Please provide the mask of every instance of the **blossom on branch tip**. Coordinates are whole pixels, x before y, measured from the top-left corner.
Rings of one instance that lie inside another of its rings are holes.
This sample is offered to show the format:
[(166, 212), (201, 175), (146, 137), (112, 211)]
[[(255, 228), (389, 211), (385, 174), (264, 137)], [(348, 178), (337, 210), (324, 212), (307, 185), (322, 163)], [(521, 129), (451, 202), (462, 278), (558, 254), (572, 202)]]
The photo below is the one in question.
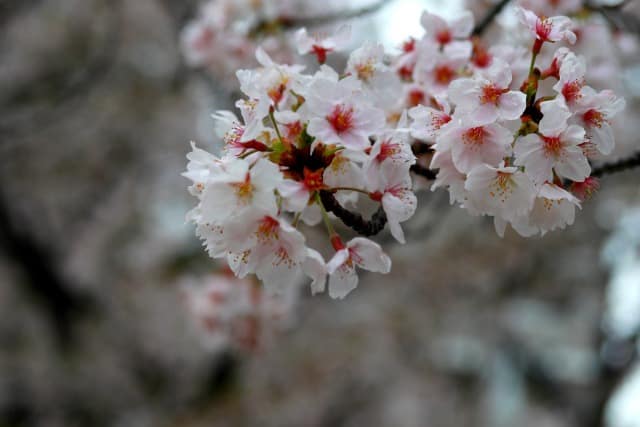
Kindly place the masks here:
[(536, 39), (542, 42), (556, 42), (564, 40), (571, 44), (575, 43), (577, 39), (576, 34), (571, 30), (573, 23), (567, 16), (540, 17), (530, 10), (518, 7), (516, 13), (521, 23), (526, 26)]
[(298, 53), (302, 55), (309, 53), (316, 55), (317, 59), (320, 64), (324, 64), (328, 53), (344, 49), (349, 41), (351, 36), (351, 27), (347, 25), (342, 25), (333, 36), (317, 34), (315, 35), (309, 35), (306, 28), (302, 28), (295, 33), (295, 40)]

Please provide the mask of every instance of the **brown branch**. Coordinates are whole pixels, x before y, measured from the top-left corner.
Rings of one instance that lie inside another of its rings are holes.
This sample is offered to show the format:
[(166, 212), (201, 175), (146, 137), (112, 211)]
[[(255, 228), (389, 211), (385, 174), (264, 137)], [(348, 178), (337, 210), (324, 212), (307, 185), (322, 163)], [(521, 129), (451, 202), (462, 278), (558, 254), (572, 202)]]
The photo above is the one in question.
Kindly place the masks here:
[(387, 216), (381, 206), (372, 216), (370, 220), (364, 219), (360, 214), (354, 213), (341, 206), (334, 196), (332, 192), (324, 190), (320, 192), (320, 197), (325, 209), (338, 217), (348, 227), (360, 234), (366, 236), (376, 235), (383, 230), (387, 222)]
[(421, 176), (428, 180), (435, 180), (437, 176), (438, 170), (436, 169), (430, 169), (421, 165), (416, 163), (416, 164), (412, 165), (410, 169), (410, 171), (417, 175)]
[(624, 171), (638, 167), (640, 167), (640, 150), (630, 157), (613, 162), (603, 164), (597, 167), (592, 170), (591, 176), (598, 177), (605, 175), (611, 174)]

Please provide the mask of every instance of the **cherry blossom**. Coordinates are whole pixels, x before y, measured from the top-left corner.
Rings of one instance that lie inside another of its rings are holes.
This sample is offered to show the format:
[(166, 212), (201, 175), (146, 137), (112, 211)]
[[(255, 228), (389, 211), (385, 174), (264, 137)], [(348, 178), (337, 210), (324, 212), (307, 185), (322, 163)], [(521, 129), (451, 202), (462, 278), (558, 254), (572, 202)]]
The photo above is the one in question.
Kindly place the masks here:
[(618, 98), (611, 90), (604, 90), (600, 92), (596, 92), (587, 86), (583, 91), (583, 96), (576, 109), (576, 118), (579, 124), (583, 126), (586, 130), (588, 140), (601, 154), (606, 155), (610, 154), (613, 150), (615, 144), (612, 127), (610, 123), (614, 116), (621, 112), (625, 107), (625, 103), (624, 99)]
[(277, 205), (272, 193), (282, 179), (282, 175), (276, 165), (262, 158), (252, 165), (244, 159), (230, 159), (220, 165), (220, 173), (210, 178), (201, 198), (203, 219), (213, 223), (219, 223), (234, 215), (238, 215), (248, 210), (258, 210), (273, 214), (277, 212)]
[(571, 32), (572, 23), (570, 19), (565, 16), (557, 16), (545, 18), (540, 17), (531, 11), (523, 8), (517, 8), (516, 12), (521, 23), (527, 27), (537, 40), (544, 42), (556, 42), (565, 40), (573, 45), (577, 39), (575, 33)]
[(336, 252), (327, 264), (327, 268), (329, 275), (329, 295), (333, 298), (342, 299), (358, 286), (358, 277), (356, 273), (356, 267), (373, 272), (388, 273), (391, 267), (391, 260), (382, 250), (378, 244), (366, 238), (357, 237), (344, 244), (338, 240), (333, 241)]
[(541, 109), (544, 116), (540, 123), (539, 133), (526, 135), (518, 140), (515, 145), (516, 165), (524, 166), (526, 174), (535, 182), (541, 184), (547, 181), (553, 182), (554, 172), (558, 175), (576, 181), (583, 181), (590, 173), (591, 169), (587, 159), (580, 146), (585, 142), (585, 130), (577, 125), (568, 125), (566, 121), (570, 114), (562, 102), (554, 101), (543, 102)]
[(580, 206), (579, 200), (573, 195), (557, 185), (545, 183), (540, 189), (536, 197), (533, 208), (529, 216), (529, 227), (533, 227), (543, 235), (547, 232), (560, 228), (563, 229), (568, 225), (572, 225), (575, 218), (575, 208)]
[(226, 226), (224, 231), (230, 253), (230, 267), (239, 277), (243, 277), (247, 274), (253, 272), (261, 279), (267, 289), (273, 293), (283, 293), (283, 288), (291, 284), (299, 273), (302, 263), (306, 258), (305, 239), (303, 235), (283, 219), (268, 215), (260, 216), (256, 213), (251, 212), (233, 219)]
[(351, 27), (346, 25), (342, 25), (333, 36), (319, 34), (311, 35), (308, 34), (306, 28), (302, 28), (295, 33), (295, 40), (298, 53), (303, 54), (312, 53), (316, 56), (319, 63), (323, 64), (326, 60), (327, 54), (331, 52), (343, 49), (350, 40), (351, 32)]
[(451, 82), (460, 77), (460, 72), (468, 62), (471, 56), (472, 49), (471, 44), (448, 44), (441, 51), (436, 44), (427, 41), (423, 41), (419, 46), (419, 53), (413, 73), (413, 79), (417, 82), (425, 87), (428, 93), (435, 95), (440, 95), (446, 92)]
[(347, 77), (338, 81), (321, 78), (316, 79), (309, 88), (305, 111), (307, 115), (311, 118), (306, 132), (327, 144), (341, 144), (351, 150), (363, 150), (370, 146), (368, 136), (382, 128), (385, 122), (384, 112), (377, 108), (370, 106), (362, 96), (360, 84), (355, 77)]
[(408, 164), (393, 165), (387, 168), (383, 172), (379, 174), (378, 182), (370, 184), (371, 197), (375, 200), (380, 200), (387, 217), (391, 233), (394, 238), (401, 243), (405, 243), (405, 238), (400, 223), (409, 219), (414, 215), (417, 205), (417, 199), (415, 195), (412, 191), (412, 183), (409, 171)]
[(522, 92), (508, 90), (512, 77), (511, 69), (508, 64), (496, 58), (491, 67), (476, 77), (471, 79), (464, 78), (453, 81), (449, 87), (449, 96), (452, 102), (458, 106), (458, 110), (466, 112), (472, 120), (480, 124), (491, 123), (499, 119), (506, 120), (514, 120), (519, 118), (525, 109), (526, 97)]
[(585, 83), (586, 64), (584, 58), (578, 57), (572, 53), (567, 53), (562, 60), (559, 70), (559, 79), (554, 88), (564, 100), (567, 106), (573, 111), (576, 107), (583, 95), (583, 90)]
[(446, 124), (452, 120), (451, 113), (451, 108), (445, 97), (435, 98), (436, 108), (430, 106), (420, 105), (410, 109), (408, 113), (413, 120), (411, 124), (411, 135), (415, 138), (420, 139), (426, 142), (435, 142), (435, 138), (438, 131)]
[(445, 45), (457, 40), (464, 40), (469, 37), (473, 28), (473, 14), (469, 11), (465, 11), (457, 17), (448, 22), (439, 16), (425, 11), (422, 15), (420, 20), (421, 24), (425, 30), (426, 36), (435, 42), (441, 45)]
[(453, 163), (460, 172), (467, 173), (474, 167), (482, 163), (497, 164), (510, 153), (513, 139), (512, 132), (497, 123), (475, 125), (474, 123), (463, 124), (469, 120), (457, 119), (449, 123), (441, 131), (437, 140), (436, 147), (438, 151), (451, 151)]
[[(590, 87), (589, 59), (564, 46), (540, 50), (545, 42), (577, 41), (570, 19), (560, 15), (547, 19), (518, 7), (519, 24), (530, 41), (530, 49), (509, 44), (492, 44), (471, 35), (474, 20), (468, 11), (450, 22), (430, 13), (422, 14), (424, 36), (406, 41), (398, 55), (389, 55), (381, 45), (370, 41), (353, 50), (341, 71), (324, 64), (327, 53), (345, 48), (349, 27), (343, 26), (334, 35), (311, 37), (304, 28), (294, 36), (299, 52), (315, 54), (321, 64), (309, 69), (294, 63), (285, 63), (263, 48), (256, 48), (257, 68), (236, 70), (242, 98), (234, 103), (240, 114), (222, 110), (214, 113), (216, 135), (225, 143), (220, 157), (192, 145), (185, 175), (197, 204), (187, 215), (209, 256), (224, 261), (238, 278), (257, 277), (268, 294), (286, 294), (303, 282), (310, 282), (311, 294), (323, 293), (327, 285), (330, 298), (345, 298), (359, 283), (357, 268), (379, 273), (389, 273), (392, 263), (379, 244), (367, 238), (387, 227), (392, 237), (401, 244), (413, 237), (402, 228), (418, 209), (413, 177), (418, 188), (431, 179), (430, 190), (446, 189), (451, 202), (475, 215), (491, 215), (498, 235), (503, 235), (508, 225), (522, 236), (540, 235), (573, 224), (577, 206), (599, 188), (588, 159), (614, 151), (611, 121), (626, 104), (609, 89), (597, 91)], [(307, 230), (317, 227), (325, 228), (325, 246), (331, 245), (335, 251), (327, 263), (315, 241)], [(359, 235), (344, 244), (338, 221)]]
[(481, 164), (472, 169), (468, 175), (465, 184), (471, 206), (480, 213), (501, 217), (506, 220), (511, 220), (528, 213), (532, 208), (536, 194), (535, 187), (530, 179), (516, 167), (501, 165), (497, 167), (493, 167), (486, 164)]

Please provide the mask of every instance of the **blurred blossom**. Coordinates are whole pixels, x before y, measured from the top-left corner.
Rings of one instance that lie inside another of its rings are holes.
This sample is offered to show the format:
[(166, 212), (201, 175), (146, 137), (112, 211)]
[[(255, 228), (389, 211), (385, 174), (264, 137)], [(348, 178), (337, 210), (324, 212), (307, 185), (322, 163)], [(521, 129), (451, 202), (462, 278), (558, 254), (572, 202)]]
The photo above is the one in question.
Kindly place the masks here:
[(286, 326), (291, 319), (297, 296), (296, 289), (290, 286), (285, 294), (273, 295), (266, 294), (256, 282), (248, 279), (238, 279), (228, 274), (213, 274), (198, 280), (193, 278), (183, 279), (181, 289), (184, 303), (189, 313), (196, 332), (203, 346), (210, 351), (218, 353), (227, 350), (246, 352), (253, 352), (263, 348), (276, 333)]

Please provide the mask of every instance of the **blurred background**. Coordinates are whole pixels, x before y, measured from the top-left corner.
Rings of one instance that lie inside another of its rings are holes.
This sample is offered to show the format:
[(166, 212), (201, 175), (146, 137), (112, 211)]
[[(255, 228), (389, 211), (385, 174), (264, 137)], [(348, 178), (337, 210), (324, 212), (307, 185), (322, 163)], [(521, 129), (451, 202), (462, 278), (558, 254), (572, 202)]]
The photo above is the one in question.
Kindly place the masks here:
[[(181, 176), (190, 139), (212, 152), (219, 143), (210, 114), (217, 109), (232, 109), (239, 92), (232, 74), (237, 67), (254, 67), (253, 45), (232, 45), (233, 55), (221, 48), (197, 68), (182, 52), (182, 29), (200, 13), (198, 0), (0, 0), (0, 426), (133, 426), (335, 426), (640, 427), (640, 169), (604, 177), (599, 192), (582, 207), (573, 226), (542, 238), (498, 237), (490, 221), (449, 205), (447, 192), (420, 192), (420, 210), (407, 226), (408, 245), (394, 245), (386, 232), (378, 236), (395, 264), (390, 275), (362, 275), (359, 288), (342, 302), (311, 294), (306, 286), (277, 302), (256, 294), (254, 283), (237, 284), (207, 256), (184, 217), (194, 203)], [(420, 36), (419, 14), (426, 8), (451, 17), (464, 6), (464, 1), (427, 0), (299, 2), (247, 1), (251, 16), (236, 15), (224, 28), (276, 50), (287, 29), (273, 36), (261, 30), (286, 7), (289, 19), (329, 31), (351, 15), (356, 45), (366, 39), (379, 40), (392, 50), (410, 36)], [(619, 40), (615, 78), (607, 84), (627, 99), (628, 108), (617, 129), (617, 141), (627, 153), (639, 149), (640, 54), (637, 48), (639, 5), (633, 1), (607, 18)], [(479, 20), (492, 5), (491, 1), (468, 2)], [(243, 301), (228, 309), (220, 301)]]

